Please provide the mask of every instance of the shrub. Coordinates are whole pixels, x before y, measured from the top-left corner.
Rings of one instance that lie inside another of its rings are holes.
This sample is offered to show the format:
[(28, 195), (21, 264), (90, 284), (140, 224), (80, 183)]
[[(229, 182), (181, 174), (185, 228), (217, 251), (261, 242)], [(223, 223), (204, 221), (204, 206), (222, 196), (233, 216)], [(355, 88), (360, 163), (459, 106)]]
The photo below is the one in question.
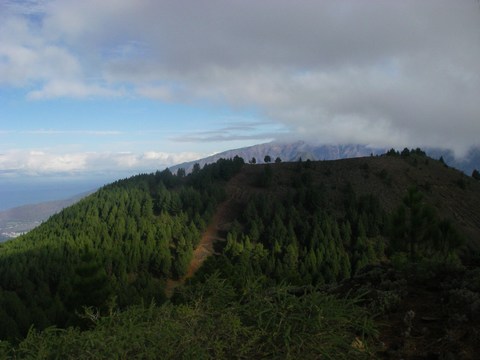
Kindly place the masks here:
[[(265, 289), (254, 286), (242, 290), (239, 296), (227, 281), (213, 275), (203, 283), (184, 287), (179, 304), (167, 303), (161, 306), (135, 306), (109, 316), (96, 319), (94, 328), (83, 332), (73, 328), (64, 330), (49, 328), (41, 332), (32, 329), (25, 340), (14, 350), (18, 358), (107, 359), (115, 358), (120, 359), (134, 358), (151, 359), (193, 358), (198, 359), (267, 358), (306, 359), (327, 358), (344, 359), (373, 357), (369, 347), (372, 337), (377, 334), (372, 319), (365, 310), (357, 305), (358, 299), (339, 299), (316, 290), (300, 294), (292, 293), (290, 287), (280, 286)], [(0, 348), (0, 355), (8, 354), (8, 349)], [(363, 346), (351, 346), (355, 341)]]

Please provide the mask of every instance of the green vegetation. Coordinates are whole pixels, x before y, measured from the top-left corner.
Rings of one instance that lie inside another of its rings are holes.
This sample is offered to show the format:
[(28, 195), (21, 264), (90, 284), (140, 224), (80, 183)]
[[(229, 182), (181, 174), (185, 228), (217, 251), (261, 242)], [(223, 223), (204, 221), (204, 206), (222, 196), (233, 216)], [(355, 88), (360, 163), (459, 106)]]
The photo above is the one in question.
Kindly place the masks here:
[[(441, 273), (465, 274), (457, 252), (466, 241), (456, 223), (436, 210), (430, 198), (439, 187), (430, 175), (428, 193), (423, 194), (413, 180), (423, 164), (423, 151), (405, 149), (401, 154), (392, 150), (385, 157), (370, 157), (338, 167), (338, 163), (303, 161), (284, 163), (265, 158), (266, 165), (245, 165), (243, 159), (220, 160), (201, 169), (197, 163), (190, 175), (180, 168), (175, 176), (168, 170), (117, 181), (60, 213), (27, 235), (0, 245), (0, 338), (10, 342), (0, 343), (0, 357), (49, 359), (206, 358), (372, 358), (378, 350), (379, 330), (373, 319), (375, 314), (386, 314), (402, 307), (412, 275), (418, 284), (438, 279)], [(216, 256), (209, 257), (194, 277), (176, 289), (171, 299), (166, 299), (165, 286), (169, 280), (182, 278), (189, 270), (194, 250), (207, 226), (219, 208), (225, 211), (218, 241), (215, 245)], [(472, 307), (467, 319), (477, 320), (478, 273), (470, 269), (466, 276), (472, 281), (467, 285), (445, 280), (446, 298), (454, 308)], [(428, 166), (449, 173), (444, 183), (452, 185), (459, 174), (435, 162)], [(471, 194), (477, 183), (464, 177), (465, 189), (453, 186), (455, 194)], [(415, 332), (415, 321), (410, 317), (405, 333)], [(400, 180), (400, 175), (409, 180), (409, 188)], [(355, 176), (343, 177), (346, 168)]]
[(252, 279), (262, 279), (268, 285), (287, 283), (294, 285), (317, 285), (339, 281), (349, 277), (366, 265), (378, 262), (383, 257), (384, 241), (382, 234), (385, 222), (385, 214), (381, 210), (377, 200), (371, 196), (357, 197), (350, 186), (344, 189), (344, 204), (346, 216), (336, 219), (324, 211), (324, 189), (311, 184), (307, 177), (302, 177), (303, 182), (310, 183), (291, 190), (283, 201), (266, 195), (258, 196), (248, 202), (239, 220), (242, 226), (235, 227), (228, 233), (223, 255), (209, 259), (201, 271), (205, 274), (217, 271), (241, 288)]
[(52, 325), (66, 326), (79, 323), (76, 312), (84, 306), (94, 306), (100, 308), (103, 314), (112, 304), (121, 308), (144, 301), (148, 303), (153, 299), (160, 303), (164, 300), (164, 284), (168, 277), (181, 277), (186, 271), (195, 247), (216, 206), (225, 196), (222, 184), (242, 168), (243, 160), (237, 158), (229, 161), (223, 160), (187, 177), (175, 176), (168, 170), (149, 175), (141, 175), (111, 184), (73, 206), (52, 217), (49, 221), (21, 238), (0, 245), (0, 300), (5, 304), (0, 315), (0, 323), (11, 325), (1, 334), (4, 339), (16, 340), (24, 337), (32, 324), (39, 330)]
[(408, 251), (411, 259), (418, 257), (428, 257), (439, 254), (446, 258), (451, 255), (463, 244), (463, 239), (448, 219), (439, 220), (432, 208), (423, 202), (423, 195), (417, 188), (411, 187), (404, 198), (402, 203), (392, 215), (390, 227), (391, 231), (392, 250), (397, 251)]
[[(414, 155), (422, 157), (426, 157), (426, 155), (425, 151), (421, 150), (420, 148), (412, 149), (404, 148), (401, 153), (392, 148), (384, 155), (389, 156), (400, 156), (404, 158), (406, 158), (412, 155)], [(440, 161), (443, 161), (443, 157), (441, 158), (442, 160)]]
[[(94, 328), (86, 331), (70, 328), (66, 330), (50, 328), (43, 332), (31, 331), (26, 338), (11, 355), (21, 358), (45, 359), (50, 358), (75, 359), (130, 359), (134, 358), (149, 359), (200, 359), (301, 358), (312, 359), (323, 357), (332, 359), (367, 358), (371, 355), (367, 339), (375, 334), (373, 322), (365, 310), (355, 304), (356, 300), (337, 300), (332, 296), (313, 291), (300, 296), (290, 293), (290, 288), (283, 286), (261, 290), (254, 285), (241, 294), (237, 293), (227, 282), (214, 275), (200, 286), (192, 287), (182, 293), (183, 301), (178, 304), (167, 303), (161, 306), (133, 306), (125, 311), (98, 318), (91, 312), (87, 314)], [(356, 341), (357, 346), (351, 346)]]

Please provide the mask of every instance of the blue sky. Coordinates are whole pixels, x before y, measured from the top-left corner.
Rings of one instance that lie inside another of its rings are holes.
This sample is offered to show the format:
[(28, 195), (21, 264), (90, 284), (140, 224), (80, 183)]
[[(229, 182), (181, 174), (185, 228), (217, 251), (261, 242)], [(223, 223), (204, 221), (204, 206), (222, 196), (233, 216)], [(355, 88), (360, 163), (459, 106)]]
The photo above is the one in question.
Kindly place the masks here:
[[(169, 152), (188, 151), (205, 155), (225, 148), (222, 142), (241, 145), (249, 142), (266, 141), (271, 140), (278, 126), (258, 119), (253, 111), (234, 111), (226, 107), (219, 106), (175, 104), (141, 98), (108, 99), (72, 99), (64, 98), (39, 101), (29, 100), (26, 93), (19, 91), (3, 92), (0, 114), (3, 119), (8, 119), (2, 126), (2, 142), (0, 146), (2, 151), (13, 149), (32, 149), (55, 148), (78, 150), (124, 152), (131, 148), (141, 152), (152, 151), (159, 148)], [(216, 141), (209, 141), (210, 137), (217, 137)]]
[(3, 176), (8, 177), (20, 175), (37, 176), (51, 175), (55, 173), (71, 176), (79, 176), (86, 172), (93, 172), (111, 176), (116, 173), (120, 176), (164, 168), (181, 162), (194, 160), (231, 148), (238, 148), (272, 140), (284, 131), (281, 126), (258, 118), (254, 111), (246, 109), (235, 111), (225, 106), (204, 104), (181, 104), (169, 103), (138, 97), (118, 99), (106, 98), (90, 98), (82, 99), (56, 98), (39, 101), (30, 99), (25, 91), (7, 89), (1, 92), (0, 115), (2, 122), (0, 132), (0, 154), (9, 154), (11, 161), (4, 161)]
[(433, 146), (453, 149), (459, 157), (472, 146), (478, 146), (480, 129), (478, 98), (480, 91), (480, 10), (478, 2), (467, 0), (344, 1), (278, 0), (206, 1), (128, 0), (0, 0), (0, 178), (36, 177), (60, 175), (74, 177), (96, 174), (122, 175), (155, 170), (229, 149), (275, 140), (286, 141), (301, 139), (324, 144), (355, 143), (376, 146)]

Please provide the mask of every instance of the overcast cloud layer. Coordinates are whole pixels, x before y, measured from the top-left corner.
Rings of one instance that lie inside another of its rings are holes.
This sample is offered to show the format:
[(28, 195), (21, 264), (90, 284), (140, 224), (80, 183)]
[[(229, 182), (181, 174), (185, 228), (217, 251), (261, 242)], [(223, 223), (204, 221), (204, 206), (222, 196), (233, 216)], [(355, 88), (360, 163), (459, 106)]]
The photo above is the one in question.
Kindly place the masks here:
[(326, 0), (322, 1), (258, 0), (227, 1), (223, 0), (186, 1), (130, 0), (71, 0), (27, 1), (0, 1), (0, 85), (26, 89), (26, 96), (35, 101), (60, 97), (82, 98), (101, 97), (122, 98), (134, 96), (151, 98), (162, 102), (226, 104), (237, 109), (254, 108), (266, 120), (283, 126), (289, 131), (278, 138), (298, 138), (324, 143), (356, 143), (377, 146), (423, 146), (452, 148), (460, 155), (473, 145), (479, 145), (480, 123), (480, 4), (474, 0)]

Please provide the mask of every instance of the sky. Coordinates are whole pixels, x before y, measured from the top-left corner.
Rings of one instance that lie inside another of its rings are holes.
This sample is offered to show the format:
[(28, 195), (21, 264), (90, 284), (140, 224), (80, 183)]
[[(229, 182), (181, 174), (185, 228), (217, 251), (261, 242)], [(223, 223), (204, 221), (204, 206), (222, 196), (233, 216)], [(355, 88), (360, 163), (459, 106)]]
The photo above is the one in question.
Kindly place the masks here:
[(197, 159), (222, 151), (275, 140), (282, 141), (302, 140), (323, 144), (360, 144), (383, 147), (439, 147), (451, 149), (460, 157), (472, 146), (480, 146), (480, 3), (476, 0), (297, 0), (100, 0), (0, 0), (0, 178), (134, 174)]

